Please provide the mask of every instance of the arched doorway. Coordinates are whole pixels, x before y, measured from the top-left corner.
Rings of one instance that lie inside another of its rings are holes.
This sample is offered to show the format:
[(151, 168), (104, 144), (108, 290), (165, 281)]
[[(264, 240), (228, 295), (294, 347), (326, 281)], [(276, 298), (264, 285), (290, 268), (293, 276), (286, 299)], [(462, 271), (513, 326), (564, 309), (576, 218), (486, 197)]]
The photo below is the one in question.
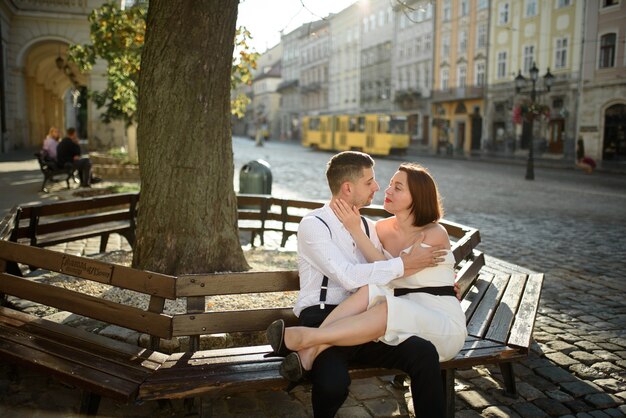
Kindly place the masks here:
[(606, 109), (605, 113), (603, 145), (603, 160), (626, 161), (626, 104), (615, 104)]
[[(63, 132), (66, 127), (78, 125), (78, 118), (81, 112), (75, 111), (72, 107), (84, 103), (80, 99), (80, 93), (86, 83), (85, 76), (80, 74), (75, 64), (67, 62), (67, 43), (55, 40), (44, 40), (31, 45), (24, 58), (25, 89), (29, 145), (33, 147), (39, 147), (51, 126), (56, 126)], [(86, 118), (86, 114), (80, 116)]]

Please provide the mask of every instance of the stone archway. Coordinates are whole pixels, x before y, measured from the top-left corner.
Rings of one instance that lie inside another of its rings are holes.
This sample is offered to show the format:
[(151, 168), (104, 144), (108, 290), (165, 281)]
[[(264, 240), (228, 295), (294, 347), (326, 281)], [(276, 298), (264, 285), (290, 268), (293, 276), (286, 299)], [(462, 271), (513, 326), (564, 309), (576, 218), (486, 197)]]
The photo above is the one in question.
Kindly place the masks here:
[[(29, 46), (23, 57), (25, 100), (27, 120), (27, 130), (29, 145), (34, 147), (39, 146), (51, 126), (56, 126), (62, 131), (67, 127), (69, 119), (75, 118), (75, 114), (68, 106), (73, 102), (68, 100), (69, 95), (86, 84), (86, 77), (79, 72), (76, 65), (67, 61), (67, 52), (68, 44), (58, 40), (41, 40)], [(73, 119), (71, 124), (75, 125)]]

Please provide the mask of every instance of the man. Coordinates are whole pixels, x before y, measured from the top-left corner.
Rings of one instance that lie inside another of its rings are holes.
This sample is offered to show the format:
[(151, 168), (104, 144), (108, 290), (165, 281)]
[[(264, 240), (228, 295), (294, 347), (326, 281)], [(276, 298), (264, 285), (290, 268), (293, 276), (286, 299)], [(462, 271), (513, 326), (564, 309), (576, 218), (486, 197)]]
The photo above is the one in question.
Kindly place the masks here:
[[(366, 284), (384, 284), (394, 279), (414, 273), (439, 262), (444, 253), (439, 247), (424, 248), (416, 244), (410, 253), (394, 259), (369, 264), (356, 246), (350, 234), (343, 226), (330, 207), (329, 203), (305, 216), (298, 227), (298, 244), (300, 291), (294, 310), (303, 326), (318, 327), (332, 310), (358, 288)], [(443, 392), (437, 351), (429, 341), (416, 337), (412, 337), (397, 346), (374, 342), (352, 347), (331, 347), (317, 357), (311, 371), (313, 412), (315, 417), (333, 417), (346, 399), (350, 382), (347, 365), (353, 362), (379, 367), (402, 370), (409, 375), (416, 416), (434, 418), (444, 416)], [(341, 199), (360, 208), (369, 205), (379, 187), (374, 177), (374, 162), (370, 156), (359, 152), (347, 151), (336, 155), (328, 162), (326, 174), (332, 194), (331, 203), (336, 199)], [(377, 247), (381, 247), (373, 221), (366, 220), (370, 237)]]
[(64, 167), (66, 163), (71, 163), (75, 169), (79, 171), (81, 182), (81, 187), (91, 187), (91, 184), (101, 181), (98, 178), (92, 177), (91, 170), (91, 162), (89, 158), (81, 158), (81, 150), (75, 128), (67, 128), (66, 135), (57, 146), (57, 163), (59, 167)]

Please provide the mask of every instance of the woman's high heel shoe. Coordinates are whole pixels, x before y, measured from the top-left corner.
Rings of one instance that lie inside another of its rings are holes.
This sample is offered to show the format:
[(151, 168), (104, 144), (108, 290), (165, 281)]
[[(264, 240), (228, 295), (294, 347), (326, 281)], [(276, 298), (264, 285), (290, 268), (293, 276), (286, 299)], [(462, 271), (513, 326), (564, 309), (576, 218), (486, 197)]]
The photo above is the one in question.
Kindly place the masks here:
[(285, 324), (284, 320), (280, 319), (273, 322), (269, 325), (266, 331), (266, 335), (267, 339), (271, 346), (274, 352), (269, 354), (281, 357), (285, 357), (293, 352), (286, 347), (284, 340), (285, 328)]
[(308, 371), (304, 370), (299, 356), (297, 352), (293, 352), (285, 357), (280, 366), (279, 372), (281, 376), (290, 381), (290, 382), (299, 383), (308, 375)]

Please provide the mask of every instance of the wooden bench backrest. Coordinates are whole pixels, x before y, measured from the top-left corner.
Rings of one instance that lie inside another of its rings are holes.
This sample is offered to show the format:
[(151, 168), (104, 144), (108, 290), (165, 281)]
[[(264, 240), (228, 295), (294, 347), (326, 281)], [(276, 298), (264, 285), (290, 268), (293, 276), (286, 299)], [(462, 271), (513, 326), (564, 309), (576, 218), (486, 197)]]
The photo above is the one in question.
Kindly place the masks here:
[(13, 235), (17, 239), (30, 238), (33, 245), (36, 243), (38, 235), (87, 227), (113, 221), (128, 220), (130, 225), (134, 225), (138, 199), (138, 193), (124, 193), (84, 199), (68, 200), (68, 201), (21, 206), (18, 210), (16, 230)]
[[(162, 314), (165, 299), (176, 299), (176, 277), (137, 270), (132, 268), (6, 241), (0, 241), (0, 292), (84, 316), (138, 331), (162, 338), (172, 338), (172, 317)], [(102, 299), (57, 286), (41, 283), (5, 272), (7, 262), (14, 262), (32, 265), (55, 272), (149, 295), (150, 301), (147, 310)]]

